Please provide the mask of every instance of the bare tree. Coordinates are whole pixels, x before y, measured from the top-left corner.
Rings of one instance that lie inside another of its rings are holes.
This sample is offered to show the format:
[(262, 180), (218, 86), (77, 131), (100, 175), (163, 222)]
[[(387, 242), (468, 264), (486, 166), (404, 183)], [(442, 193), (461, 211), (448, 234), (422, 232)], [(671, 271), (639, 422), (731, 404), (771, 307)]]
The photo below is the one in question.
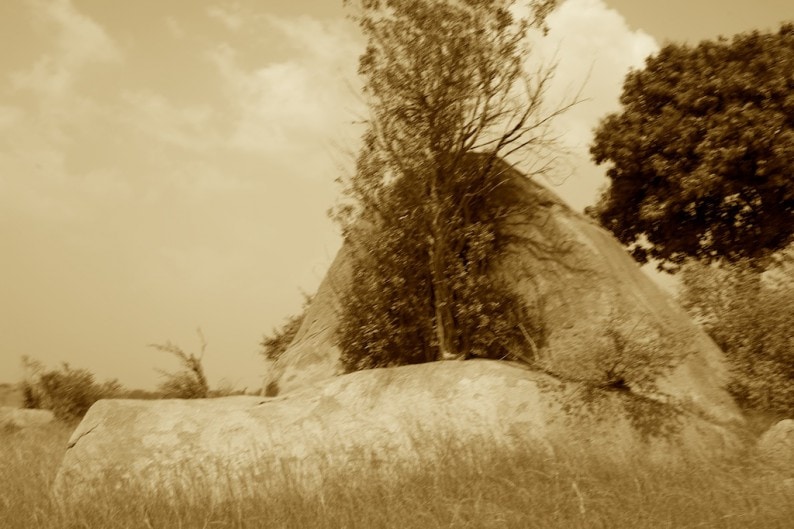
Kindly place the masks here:
[(191, 353), (187, 353), (180, 347), (168, 341), (164, 344), (150, 344), (150, 346), (160, 351), (171, 354), (178, 358), (183, 368), (181, 371), (174, 373), (158, 370), (165, 378), (164, 382), (160, 384), (159, 389), (166, 397), (175, 398), (207, 398), (209, 394), (209, 386), (203, 369), (202, 360), (208, 344), (200, 327), (197, 331), (201, 346), (201, 353), (197, 356)]

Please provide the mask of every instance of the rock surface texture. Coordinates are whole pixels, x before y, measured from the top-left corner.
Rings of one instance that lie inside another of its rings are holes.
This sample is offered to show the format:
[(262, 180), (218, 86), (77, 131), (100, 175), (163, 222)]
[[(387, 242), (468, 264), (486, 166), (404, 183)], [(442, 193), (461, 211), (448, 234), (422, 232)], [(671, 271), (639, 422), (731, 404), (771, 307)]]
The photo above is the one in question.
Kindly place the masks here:
[[(212, 492), (214, 496), (245, 495), (258, 488), (291, 484), (310, 490), (321, 486), (322, 478), (365, 468), (377, 468), (380, 473), (429, 462), (427, 458), (469, 441), (486, 443), (509, 450), (532, 447), (553, 456), (558, 450), (590, 451), (602, 457), (675, 457), (682, 448), (690, 454), (710, 454), (731, 442), (731, 435), (724, 429), (690, 414), (680, 417), (676, 442), (643, 441), (630, 414), (632, 396), (616, 391), (604, 392), (599, 400), (588, 399), (580, 386), (555, 380), (514, 363), (483, 360), (445, 362), (371, 370), (331, 378), (283, 397), (230, 397), (211, 400), (179, 400), (157, 401), (102, 400), (93, 406), (74, 433), (55, 483), (56, 494), (65, 499), (93, 501), (96, 488), (151, 487), (169, 491), (181, 484), (192, 489)], [(653, 408), (645, 408), (640, 420), (654, 413)]]
[[(573, 211), (552, 192), (505, 165), (501, 168), (513, 183), (503, 191), (525, 196), (526, 212), (514, 218), (515, 234), (522, 240), (500, 264), (501, 272), (509, 276), (541, 324), (542, 337), (518, 355), (532, 354), (547, 370), (569, 380), (584, 380), (605, 384), (619, 380), (634, 391), (684, 401), (693, 410), (719, 422), (742, 421), (741, 414), (724, 388), (728, 376), (723, 353), (706, 334), (696, 327), (684, 311), (643, 272), (615, 238), (588, 218)], [(293, 342), (270, 371), (266, 384), (284, 395), (341, 373), (338, 348), (335, 343), (339, 303), (350, 281), (350, 249), (346, 244), (340, 251), (320, 287)]]
[(289, 347), (272, 366), (266, 377), (265, 386), (265, 394), (270, 394), (274, 387), (281, 394), (342, 373), (339, 363), (340, 352), (335, 343), (335, 334), (337, 326), (337, 315), (341, 306), (339, 301), (349, 283), (351, 271), (350, 266), (350, 248), (346, 243), (338, 252), (306, 313), (302, 324)]
[[(724, 387), (728, 375), (722, 351), (641, 270), (611, 235), (565, 205), (554, 194), (503, 165), (504, 193), (520, 194), (527, 208), (509, 222), (519, 242), (497, 263), (496, 272), (511, 280), (533, 313), (526, 348), (513, 353), (517, 362), (479, 360), (439, 362), (342, 374), (335, 340), (340, 302), (350, 285), (351, 246), (342, 247), (319, 289), (292, 344), (273, 366), (266, 386), (275, 397), (242, 397), (189, 401), (101, 401), (92, 407), (73, 435), (55, 483), (55, 491), (63, 497), (90, 497), (96, 487), (146, 486), (171, 491), (179, 484), (218, 495), (247, 494), (270, 483), (283, 488), (285, 480), (306, 489), (321, 487), (322, 477), (370, 468), (389, 473), (406, 466), (433, 466), (432, 455), (457, 446), (496, 446), (506, 450), (583, 451), (598, 457), (650, 457), (709, 456), (735, 447), (731, 428), (744, 421)], [(647, 437), (661, 429), (668, 437)]]
[(778, 470), (786, 472), (794, 478), (794, 420), (790, 419), (785, 419), (777, 423), (771, 427), (762, 435), (757, 444), (758, 453), (764, 461), (774, 467)]

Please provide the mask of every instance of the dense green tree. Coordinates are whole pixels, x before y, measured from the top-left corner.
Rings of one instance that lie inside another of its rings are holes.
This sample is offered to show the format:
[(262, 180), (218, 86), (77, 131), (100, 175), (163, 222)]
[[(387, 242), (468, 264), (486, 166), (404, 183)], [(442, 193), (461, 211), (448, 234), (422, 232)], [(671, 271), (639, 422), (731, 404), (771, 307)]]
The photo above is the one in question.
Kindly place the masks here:
[(705, 262), (746, 258), (761, 259), (791, 243), (794, 230), (794, 75), (794, 25), (786, 24), (775, 33), (754, 32), (735, 36), (732, 40), (704, 41), (697, 45), (670, 44), (646, 61), (645, 68), (631, 72), (626, 78), (621, 99), (623, 111), (607, 116), (598, 126), (590, 152), (597, 163), (609, 163), (609, 186), (592, 213), (625, 244), (633, 247), (635, 257), (643, 263), (649, 258), (660, 259), (660, 267), (673, 271), (690, 256)]
[(521, 300), (494, 269), (494, 264), (511, 242), (505, 221), (527, 206), (505, 190), (511, 185), (503, 156), (536, 154), (550, 145), (549, 122), (568, 105), (546, 110), (544, 99), (554, 68), (541, 68), (530, 77), (525, 69), (528, 30), (540, 26), (555, 1), (533, 2), (530, 17), (522, 20), (511, 14), (514, 0), (362, 0), (353, 16), (369, 41), (359, 65), (370, 115), (355, 174), (345, 182), (347, 201), (336, 211), (346, 238), (354, 248), (352, 292), (343, 299), (339, 335), (343, 362), (349, 370), (386, 365), (478, 356), (505, 357), (513, 346), (526, 345), (526, 329), (537, 330)]

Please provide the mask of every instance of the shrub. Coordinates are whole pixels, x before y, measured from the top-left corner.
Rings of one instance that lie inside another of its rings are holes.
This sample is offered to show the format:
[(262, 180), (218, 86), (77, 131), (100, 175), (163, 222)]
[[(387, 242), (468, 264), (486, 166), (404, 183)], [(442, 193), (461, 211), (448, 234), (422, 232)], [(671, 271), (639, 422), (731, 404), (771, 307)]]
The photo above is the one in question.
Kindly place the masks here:
[(794, 319), (794, 266), (774, 266), (767, 271), (755, 268), (745, 261), (734, 265), (712, 266), (689, 264), (682, 271), (683, 284), (680, 299), (683, 305), (724, 351), (730, 363), (731, 377), (728, 389), (740, 405), (749, 410), (787, 416), (794, 415), (794, 341), (791, 330)]
[[(533, 222), (537, 203), (510, 178), (518, 178), (503, 162), (493, 162), (494, 167), (479, 177), (477, 172), (490, 163), (486, 157), (469, 156), (460, 173), (472, 173), (478, 178), (476, 186), (466, 181), (454, 187), (450, 204), (466, 203), (468, 207), (450, 211), (441, 217), (448, 231), (444, 248), (436, 248), (433, 238), (424, 233), (422, 213), (408, 183), (399, 181), (384, 189), (379, 207), (363, 213), (361, 218), (346, 227), (345, 236), (352, 249), (352, 279), (346, 296), (341, 299), (337, 337), (343, 368), (348, 371), (457, 358), (512, 358), (515, 351), (525, 349), (528, 335), (541, 348), (545, 339), (542, 319), (512, 287), (510, 280), (499, 268), (500, 260), (519, 245), (535, 248), (537, 242), (521, 235), (516, 228), (519, 223)], [(363, 152), (358, 170), (364, 171), (372, 161), (365, 158), (371, 153)]]
[(170, 342), (163, 344), (153, 344), (149, 346), (158, 350), (169, 353), (177, 357), (184, 368), (176, 373), (170, 373), (160, 370), (165, 379), (157, 388), (165, 398), (180, 398), (184, 399), (207, 398), (210, 392), (208, 383), (203, 368), (202, 361), (207, 344), (202, 332), (198, 328), (197, 333), (201, 343), (201, 352), (199, 356), (186, 353), (178, 346)]
[(261, 348), (260, 352), (266, 359), (275, 361), (285, 352), (297, 334), (304, 320), (307, 310), (314, 297), (304, 293), (304, 300), (302, 309), (300, 314), (290, 316), (281, 327), (273, 329), (270, 334), (265, 334), (260, 344)]
[(91, 406), (97, 401), (104, 398), (111, 398), (117, 395), (122, 387), (116, 380), (110, 380), (103, 383), (97, 383), (92, 373), (87, 370), (73, 368), (67, 363), (63, 363), (59, 369), (47, 370), (39, 363), (25, 358), (23, 361), (30, 372), (22, 383), (23, 399), (23, 406), (27, 408), (39, 408), (50, 409), (58, 419), (67, 422), (71, 422), (82, 418)]

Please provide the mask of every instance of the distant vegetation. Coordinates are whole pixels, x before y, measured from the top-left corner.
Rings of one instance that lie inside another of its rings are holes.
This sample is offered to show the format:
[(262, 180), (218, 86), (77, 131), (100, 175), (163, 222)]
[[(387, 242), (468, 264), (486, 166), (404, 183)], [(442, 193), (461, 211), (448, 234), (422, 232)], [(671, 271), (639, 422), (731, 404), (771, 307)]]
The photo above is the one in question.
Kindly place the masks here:
[(116, 379), (98, 383), (93, 373), (86, 369), (73, 367), (66, 363), (55, 369), (47, 368), (39, 361), (26, 357), (22, 359), (25, 375), (15, 392), (19, 394), (22, 407), (27, 408), (52, 410), (56, 418), (64, 422), (71, 423), (81, 419), (92, 405), (100, 399), (116, 398), (152, 400), (156, 399), (179, 398), (183, 399), (220, 397), (224, 396), (246, 394), (246, 390), (227, 387), (210, 388), (205, 375), (202, 360), (207, 345), (203, 335), (199, 329), (198, 333), (201, 343), (201, 351), (199, 355), (188, 353), (178, 346), (170, 342), (151, 346), (174, 356), (182, 363), (182, 370), (174, 372), (159, 371), (165, 378), (155, 391), (124, 388)]
[(208, 344), (202, 332), (199, 328), (197, 332), (201, 346), (200, 352), (198, 356), (191, 353), (187, 353), (180, 347), (170, 342), (163, 344), (153, 344), (149, 346), (163, 352), (168, 353), (176, 357), (182, 366), (182, 371), (171, 373), (159, 370), (165, 379), (160, 385), (158, 389), (166, 398), (181, 398), (185, 399), (202, 398), (207, 398), (211, 392), (204, 371), (202, 361)]
[(117, 380), (110, 380), (103, 383), (96, 382), (94, 376), (90, 371), (83, 369), (76, 369), (65, 363), (56, 369), (47, 369), (40, 362), (24, 357), (23, 364), (27, 373), (21, 385), (24, 408), (42, 408), (52, 410), (56, 418), (66, 422), (72, 422), (80, 419), (97, 400), (115, 397), (120, 393), (121, 387)]
[(9, 383), (0, 383), (0, 406), (21, 407), (22, 403), (22, 395), (19, 384)]
[(304, 300), (301, 313), (288, 317), (286, 321), (279, 327), (273, 329), (269, 334), (265, 334), (260, 344), (260, 352), (266, 360), (276, 360), (285, 352), (296, 336), (304, 320), (306, 313), (313, 299), (313, 295), (308, 295), (304, 293)]

